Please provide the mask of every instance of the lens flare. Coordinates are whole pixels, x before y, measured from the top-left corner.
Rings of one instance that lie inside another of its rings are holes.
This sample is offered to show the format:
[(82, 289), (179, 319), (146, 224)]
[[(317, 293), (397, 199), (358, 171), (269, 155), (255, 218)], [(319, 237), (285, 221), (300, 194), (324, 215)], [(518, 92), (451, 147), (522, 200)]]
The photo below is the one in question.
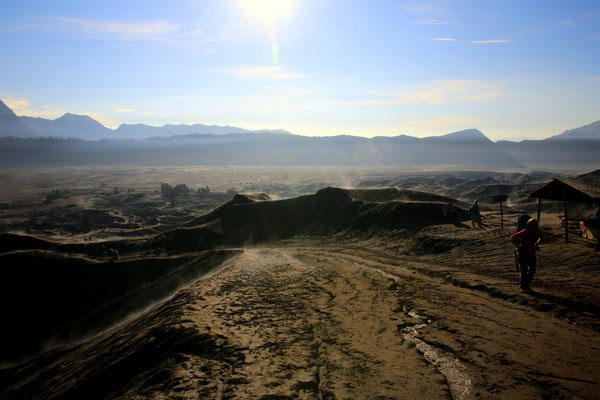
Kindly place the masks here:
[(287, 23), (292, 19), (296, 0), (238, 0), (244, 11), (244, 20), (252, 24), (255, 24), (262, 28), (266, 29), (269, 33), (271, 45), (271, 56), (273, 65), (279, 65), (279, 44), (277, 30)]

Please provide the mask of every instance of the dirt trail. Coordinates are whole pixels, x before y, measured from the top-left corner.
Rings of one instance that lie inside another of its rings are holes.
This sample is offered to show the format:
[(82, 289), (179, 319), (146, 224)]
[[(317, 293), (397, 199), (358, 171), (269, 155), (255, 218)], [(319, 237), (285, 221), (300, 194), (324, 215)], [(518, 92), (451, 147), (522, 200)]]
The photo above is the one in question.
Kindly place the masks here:
[(199, 397), (280, 399), (289, 398), (511, 398), (595, 398), (598, 394), (600, 372), (600, 338), (596, 332), (553, 317), (547, 313), (493, 297), (483, 291), (454, 286), (439, 278), (427, 276), (411, 268), (397, 265), (397, 261), (347, 248), (248, 248), (228, 269), (208, 281), (200, 281), (187, 290), (189, 297), (181, 319), (186, 327), (210, 327), (210, 331), (241, 351), (244, 360), (226, 369), (207, 370), (204, 357), (190, 355), (172, 371), (185, 398)]
[(256, 246), (227, 262), (227, 267), (209, 278), (197, 281), (167, 302), (147, 312), (137, 320), (62, 353), (49, 354), (4, 378), (17, 382), (6, 398), (22, 398), (21, 393), (48, 398), (145, 398), (194, 399), (201, 398), (232, 399), (408, 399), (423, 398), (474, 399), (599, 398), (600, 376), (600, 336), (595, 330), (572, 323), (531, 306), (512, 302), (475, 287), (464, 287), (442, 277), (424, 273), (425, 266), (353, 246)]
[[(347, 263), (332, 262), (327, 255), (317, 257), (288, 249), (257, 249), (246, 250), (231, 268), (209, 282), (203, 282), (190, 289), (193, 293), (184, 318), (192, 325), (209, 324), (212, 333), (228, 338), (237, 347), (245, 348), (245, 363), (234, 371), (239, 383), (226, 389), (236, 398), (412, 398), (419, 397), (440, 398), (449, 397), (447, 384), (443, 376), (424, 360), (411, 343), (399, 335), (398, 326), (406, 324), (411, 318), (404, 313), (394, 294), (396, 284), (376, 271)], [(197, 365), (192, 362), (178, 373), (183, 377), (196, 370)]]

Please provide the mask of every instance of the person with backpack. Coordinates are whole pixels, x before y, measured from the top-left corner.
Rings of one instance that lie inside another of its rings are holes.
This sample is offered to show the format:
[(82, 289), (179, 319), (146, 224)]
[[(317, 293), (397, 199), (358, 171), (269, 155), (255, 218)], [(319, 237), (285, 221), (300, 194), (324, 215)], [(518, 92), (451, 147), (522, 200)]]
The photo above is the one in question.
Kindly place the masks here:
[(518, 261), (520, 268), (520, 290), (523, 292), (527, 292), (531, 291), (531, 284), (536, 268), (536, 251), (540, 242), (546, 238), (545, 234), (539, 229), (538, 220), (531, 218), (524, 229), (513, 234), (510, 238), (512, 242), (518, 249)]
[(517, 224), (517, 229), (516, 231), (518, 232), (526, 228), (527, 223), (532, 217), (529, 215), (525, 214), (518, 217)]
[(477, 223), (478, 227), (481, 228), (481, 222), (482, 216), (481, 216), (479, 207), (478, 200), (475, 200), (472, 205), (469, 212), (471, 217), (472, 223), (472, 227), (475, 228), (475, 223)]
[[(517, 225), (516, 232), (522, 231), (522, 230), (526, 228), (527, 222), (532, 218), (529, 214), (525, 214), (520, 216), (519, 216), (517, 220)], [(516, 271), (518, 272), (520, 271), (518, 259), (518, 247), (515, 247), (514, 252), (515, 261), (516, 267)]]

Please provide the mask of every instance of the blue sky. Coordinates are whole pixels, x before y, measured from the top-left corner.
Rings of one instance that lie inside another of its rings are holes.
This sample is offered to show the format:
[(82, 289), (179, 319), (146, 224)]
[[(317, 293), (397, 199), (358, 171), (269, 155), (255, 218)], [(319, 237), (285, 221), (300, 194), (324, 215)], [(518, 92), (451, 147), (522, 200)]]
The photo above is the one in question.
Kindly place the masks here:
[(144, 123), (152, 125), (198, 123), (239, 126), (251, 129), (285, 129), (298, 134), (316, 136), (343, 134), (369, 136), (406, 134), (423, 137), (476, 127), (492, 139), (544, 138), (600, 119), (600, 1), (511, 1), (507, 0), (435, 1), (253, 0), (105, 1), (40, 1), (4, 2), (0, 16), (0, 98), (18, 114), (54, 118), (68, 112), (88, 115), (113, 128), (122, 123)]

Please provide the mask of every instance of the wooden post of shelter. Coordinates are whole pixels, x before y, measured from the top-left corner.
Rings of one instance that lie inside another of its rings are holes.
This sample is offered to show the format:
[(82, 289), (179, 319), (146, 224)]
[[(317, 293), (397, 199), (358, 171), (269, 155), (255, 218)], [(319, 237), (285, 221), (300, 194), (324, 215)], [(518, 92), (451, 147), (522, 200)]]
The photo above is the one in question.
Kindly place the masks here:
[(503, 207), (502, 202), (507, 200), (507, 195), (497, 195), (493, 197), (494, 202), (499, 202), (500, 204), (501, 223), (501, 229), (503, 229)]
[(538, 224), (540, 223), (540, 219), (541, 203), (542, 199), (540, 196), (538, 199), (537, 216)]

